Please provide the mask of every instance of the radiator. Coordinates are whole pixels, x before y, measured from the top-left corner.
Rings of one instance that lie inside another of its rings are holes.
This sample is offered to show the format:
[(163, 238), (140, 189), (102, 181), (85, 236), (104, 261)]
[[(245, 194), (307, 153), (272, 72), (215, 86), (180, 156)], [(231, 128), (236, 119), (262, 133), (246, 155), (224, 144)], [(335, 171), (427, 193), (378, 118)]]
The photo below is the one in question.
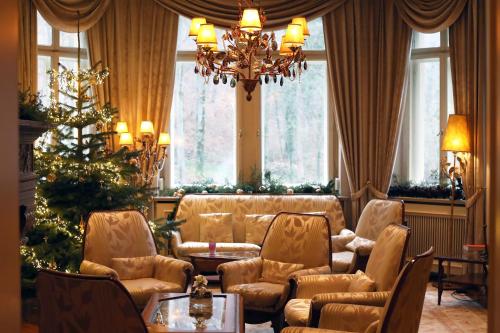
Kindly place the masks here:
[[(466, 234), (466, 218), (463, 216), (455, 216), (452, 222), (449, 215), (419, 213), (407, 212), (406, 217), (408, 225), (411, 229), (411, 234), (407, 252), (407, 256), (413, 256), (425, 252), (430, 246), (434, 247), (436, 256), (456, 256), (462, 254), (462, 247), (464, 243)], [(449, 253), (449, 247), (448, 242), (450, 230), (449, 228), (452, 223), (453, 229), (451, 240), (452, 244), (452, 253)]]

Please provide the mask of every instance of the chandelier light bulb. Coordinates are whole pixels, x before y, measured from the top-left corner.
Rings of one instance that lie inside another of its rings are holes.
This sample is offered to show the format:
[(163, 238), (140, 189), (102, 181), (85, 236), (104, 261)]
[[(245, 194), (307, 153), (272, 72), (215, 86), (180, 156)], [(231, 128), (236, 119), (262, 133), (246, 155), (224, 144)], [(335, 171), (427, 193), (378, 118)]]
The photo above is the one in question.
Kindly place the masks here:
[(194, 17), (191, 21), (189, 33), (189, 37), (192, 39), (196, 40), (199, 32), (200, 27), (202, 24), (206, 24), (206, 19), (203, 17)]
[(243, 31), (250, 33), (261, 31), (262, 29), (259, 12), (257, 9), (251, 8), (246, 8), (248, 9), (244, 9), (240, 23), (240, 29)]
[(303, 33), (304, 39), (305, 41), (310, 35), (310, 34), (307, 23), (305, 17), (296, 17), (292, 19), (292, 24), (297, 24), (301, 25)]
[(285, 35), (285, 39), (284, 46), (288, 47), (289, 48), (294, 48), (301, 47), (304, 43), (304, 38), (302, 26), (299, 24), (289, 24), (286, 31)]
[(202, 46), (204, 48), (208, 48), (213, 49), (211, 48), (217, 47), (217, 40), (214, 25), (212, 24), (201, 24), (199, 30), (196, 41), (198, 45)]

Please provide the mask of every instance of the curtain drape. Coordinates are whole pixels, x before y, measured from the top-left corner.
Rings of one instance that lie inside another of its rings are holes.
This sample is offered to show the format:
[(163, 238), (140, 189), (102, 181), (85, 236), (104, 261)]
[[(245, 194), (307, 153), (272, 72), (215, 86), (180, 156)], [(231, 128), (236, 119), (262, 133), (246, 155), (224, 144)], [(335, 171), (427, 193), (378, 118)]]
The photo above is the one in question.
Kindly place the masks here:
[(19, 39), (18, 62), (18, 84), (21, 91), (29, 91), (36, 94), (37, 88), (37, 28), (36, 9), (31, 0), (18, 0), (19, 12)]
[(450, 25), (450, 59), (452, 74), (453, 90), (455, 113), (467, 115), (472, 149), (463, 184), (467, 199), (472, 201), (477, 198), (477, 202), (471, 204), (468, 210), (469, 228), (467, 232), (468, 237), (467, 241), (473, 243), (485, 242), (482, 236), (482, 222), (484, 218), (484, 199), (483, 195), (475, 196), (475, 193), (484, 187), (484, 162), (485, 158), (484, 141), (484, 115), (485, 67), (485, 32), (483, 16), (484, 5), (482, 0), (469, 0), (461, 15), (454, 24)]
[(441, 31), (447, 28), (456, 21), (461, 14), (468, 0), (394, 0), (401, 16), (408, 25), (415, 30), (428, 33)]
[(67, 32), (77, 32), (77, 27), (78, 17), (80, 20), (80, 30), (85, 31), (94, 25), (104, 14), (108, 6), (112, 0), (33, 0), (38, 10), (48, 23), (56, 29)]
[[(262, 7), (265, 11), (266, 17), (265, 28), (272, 29), (284, 27), (288, 24), (293, 17), (300, 16), (304, 16), (310, 19), (323, 16), (347, 0), (312, 0), (308, 1), (298, 0), (262, 0), (255, 3), (257, 7)], [(198, 16), (206, 17), (207, 21), (221, 27), (229, 28), (237, 22), (239, 18), (239, 6), (237, 1), (233, 0), (153, 0), (180, 15), (190, 18)], [(247, 7), (245, 4), (251, 1), (242, 1), (243, 8)]]
[(411, 31), (398, 14), (391, 0), (349, 0), (341, 6), (323, 17), (324, 30), (330, 82), (335, 109), (334, 113), (340, 137), (350, 190), (353, 195), (353, 222), (357, 220), (360, 210), (368, 198), (365, 194), (367, 188), (375, 197), (388, 191), (394, 162), (402, 117), (402, 104), (406, 73), (410, 47)]
[(129, 130), (132, 134), (136, 134), (142, 120), (149, 120), (153, 121), (156, 133), (167, 129), (168, 125), (173, 93), (178, 22), (178, 15), (160, 6), (151, 0), (114, 0), (101, 20), (88, 31), (90, 60), (93, 65), (102, 60), (102, 65), (109, 68), (110, 74), (109, 78), (97, 92), (100, 103), (110, 102), (112, 106), (119, 109), (121, 119), (128, 122)]

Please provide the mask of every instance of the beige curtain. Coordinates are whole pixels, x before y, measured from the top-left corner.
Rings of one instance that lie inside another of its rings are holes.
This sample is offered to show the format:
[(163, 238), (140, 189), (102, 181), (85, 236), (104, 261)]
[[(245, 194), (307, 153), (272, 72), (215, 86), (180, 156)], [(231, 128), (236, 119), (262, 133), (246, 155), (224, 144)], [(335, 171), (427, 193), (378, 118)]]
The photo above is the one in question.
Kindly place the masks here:
[(484, 188), (484, 162), (485, 158), (484, 141), (484, 117), (485, 67), (485, 48), (484, 5), (482, 0), (470, 0), (459, 18), (450, 28), (450, 56), (452, 73), (455, 113), (467, 115), (471, 137), (471, 153), (464, 181), (464, 188), (470, 208), (468, 212), (469, 219), (468, 242), (479, 243), (485, 241), (482, 236), (482, 226), (484, 219), (484, 196), (474, 194)]
[(67, 32), (77, 32), (77, 26), (78, 18), (80, 18), (80, 30), (85, 31), (94, 25), (102, 16), (105, 12), (109, 4), (113, 0), (33, 0), (37, 8), (41, 14), (49, 24), (59, 30)]
[(37, 28), (36, 9), (31, 0), (18, 0), (19, 12), (19, 39), (18, 62), (18, 82), (20, 91), (25, 91), (29, 90), (32, 93), (36, 93), (37, 89), (37, 36)]
[(357, 221), (360, 211), (367, 199), (366, 191), (370, 190), (373, 196), (384, 196), (388, 189), (394, 162), (402, 117), (403, 90), (410, 46), (411, 30), (402, 20), (395, 9), (392, 0), (349, 0), (339, 8), (324, 16), (323, 20), (330, 81), (335, 109), (334, 113), (340, 137), (350, 190), (353, 195), (353, 221)]
[(403, 20), (412, 28), (417, 31), (430, 33), (433, 32), (437, 32), (445, 29), (454, 23), (461, 14), (468, 0), (394, 0), (395, 3)]
[(119, 109), (121, 119), (128, 122), (129, 130), (132, 134), (136, 134), (142, 120), (150, 120), (154, 122), (156, 133), (168, 129), (168, 125), (173, 92), (177, 35), (178, 15), (160, 6), (151, 0), (114, 0), (101, 20), (88, 31), (90, 59), (92, 64), (102, 61), (103, 66), (108, 67), (110, 72), (109, 78), (97, 93), (100, 103), (110, 102), (112, 106)]
[[(275, 28), (287, 26), (293, 16), (304, 16), (310, 19), (322, 16), (346, 1), (347, 0), (311, 0), (307, 1), (299, 0), (263, 0), (254, 2), (258, 7), (264, 8), (267, 20), (265, 23), (265, 28)], [(239, 10), (238, 1), (232, 0), (154, 0), (171, 10), (179, 14), (190, 18), (198, 16), (203, 16), (207, 18), (207, 21), (221, 27), (230, 27), (238, 21), (239, 17)], [(244, 7), (247, 2), (252, 2), (243, 0), (242, 2)]]

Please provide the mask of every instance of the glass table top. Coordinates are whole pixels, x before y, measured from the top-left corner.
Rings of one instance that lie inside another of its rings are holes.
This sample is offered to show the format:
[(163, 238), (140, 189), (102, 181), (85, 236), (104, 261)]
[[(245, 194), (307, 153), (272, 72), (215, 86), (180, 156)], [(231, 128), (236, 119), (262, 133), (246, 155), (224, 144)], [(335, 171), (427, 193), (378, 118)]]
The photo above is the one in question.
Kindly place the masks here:
[(188, 331), (200, 329), (207, 330), (221, 330), (224, 326), (225, 321), (226, 305), (227, 299), (225, 295), (213, 295), (213, 299), (191, 299), (188, 294), (165, 299), (161, 299), (158, 303), (149, 321), (157, 326), (162, 326), (169, 331)]

